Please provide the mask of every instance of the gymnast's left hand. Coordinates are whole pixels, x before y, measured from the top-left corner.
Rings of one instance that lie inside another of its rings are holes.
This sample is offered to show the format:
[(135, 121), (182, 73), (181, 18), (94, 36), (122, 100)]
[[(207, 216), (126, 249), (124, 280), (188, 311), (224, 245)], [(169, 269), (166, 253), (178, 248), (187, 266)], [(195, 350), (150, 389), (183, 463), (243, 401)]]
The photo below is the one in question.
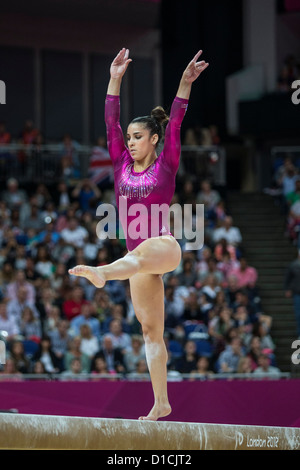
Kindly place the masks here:
[(199, 76), (209, 65), (210, 64), (203, 60), (198, 62), (197, 61), (203, 51), (201, 49), (194, 57), (190, 62), (183, 73), (182, 79), (188, 84), (192, 84)]

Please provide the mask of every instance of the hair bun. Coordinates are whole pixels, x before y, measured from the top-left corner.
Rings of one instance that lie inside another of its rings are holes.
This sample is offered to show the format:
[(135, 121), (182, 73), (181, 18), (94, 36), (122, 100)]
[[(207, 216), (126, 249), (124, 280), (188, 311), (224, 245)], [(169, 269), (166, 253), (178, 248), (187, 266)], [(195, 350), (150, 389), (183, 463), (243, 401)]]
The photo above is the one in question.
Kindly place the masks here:
[(165, 126), (169, 120), (169, 117), (163, 108), (164, 107), (158, 106), (151, 111), (151, 117), (157, 121), (160, 125)]

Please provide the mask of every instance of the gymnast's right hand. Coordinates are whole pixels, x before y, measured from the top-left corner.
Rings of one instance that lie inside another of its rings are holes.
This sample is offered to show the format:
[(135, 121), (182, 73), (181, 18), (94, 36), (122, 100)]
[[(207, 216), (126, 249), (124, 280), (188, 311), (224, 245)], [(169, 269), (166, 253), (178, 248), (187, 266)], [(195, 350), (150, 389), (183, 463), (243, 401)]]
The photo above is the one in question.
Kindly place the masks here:
[(110, 68), (110, 74), (112, 79), (118, 79), (122, 78), (125, 73), (128, 66), (132, 59), (129, 58), (129, 50), (125, 48), (122, 48), (113, 61)]

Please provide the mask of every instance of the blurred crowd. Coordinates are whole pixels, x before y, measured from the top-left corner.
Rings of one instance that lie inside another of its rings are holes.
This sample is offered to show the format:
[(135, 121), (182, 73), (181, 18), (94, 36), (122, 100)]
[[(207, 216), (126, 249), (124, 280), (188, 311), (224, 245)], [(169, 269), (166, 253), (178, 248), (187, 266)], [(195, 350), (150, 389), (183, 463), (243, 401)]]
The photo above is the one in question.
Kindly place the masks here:
[[(1, 376), (21, 377), (27, 374), (59, 374), (62, 378), (95, 374), (108, 376), (143, 377), (147, 370), (142, 331), (134, 313), (128, 281), (108, 281), (103, 289), (97, 289), (85, 279), (68, 275), (68, 269), (78, 264), (98, 266), (112, 262), (127, 253), (125, 241), (121, 239), (99, 239), (96, 230), (97, 224), (96, 209), (103, 201), (115, 204), (113, 187), (105, 190), (89, 179), (78, 180), (70, 186), (63, 179), (52, 189), (43, 184), (32, 185), (28, 191), (21, 187), (16, 179), (10, 178), (2, 192), (0, 203), (0, 336), (6, 344), (7, 359), (1, 370)], [(219, 373), (247, 373), (264, 376), (277, 374), (275, 345), (271, 336), (272, 318), (263, 313), (259, 295), (259, 284), (256, 268), (247, 264), (241, 231), (236, 227), (224, 200), (209, 180), (198, 185), (185, 176), (178, 184), (174, 202), (205, 205), (205, 234), (203, 247), (197, 251), (189, 249), (188, 241), (183, 237), (178, 240), (182, 248), (182, 262), (176, 270), (164, 276), (165, 292), (165, 340), (168, 352), (168, 372), (178, 380), (184, 373), (192, 380), (195, 375), (210, 376)]]

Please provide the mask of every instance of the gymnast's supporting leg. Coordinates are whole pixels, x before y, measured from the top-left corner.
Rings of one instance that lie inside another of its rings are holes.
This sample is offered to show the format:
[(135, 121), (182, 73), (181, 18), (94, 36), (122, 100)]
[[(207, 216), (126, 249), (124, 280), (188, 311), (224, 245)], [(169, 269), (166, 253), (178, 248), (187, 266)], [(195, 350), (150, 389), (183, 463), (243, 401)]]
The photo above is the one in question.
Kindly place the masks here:
[(169, 403), (167, 392), (167, 351), (163, 337), (164, 329), (164, 288), (162, 275), (142, 274), (138, 273), (130, 278), (131, 297), (136, 315), (142, 326), (147, 363), (150, 375), (155, 399), (153, 407), (148, 415), (140, 418), (141, 419), (156, 420), (171, 413), (171, 407)]
[(115, 262), (102, 267), (93, 267), (77, 266), (69, 271), (69, 273), (85, 277), (97, 287), (103, 287), (107, 280), (117, 279), (121, 280), (129, 278), (132, 300), (136, 315), (142, 326), (145, 343), (146, 357), (154, 394), (155, 402), (149, 414), (140, 419), (156, 420), (169, 414), (171, 410), (167, 394), (167, 353), (163, 337), (164, 325), (164, 289), (162, 274), (172, 271), (178, 266), (181, 258), (181, 250), (177, 241), (172, 236), (164, 236), (145, 240), (134, 250)]

